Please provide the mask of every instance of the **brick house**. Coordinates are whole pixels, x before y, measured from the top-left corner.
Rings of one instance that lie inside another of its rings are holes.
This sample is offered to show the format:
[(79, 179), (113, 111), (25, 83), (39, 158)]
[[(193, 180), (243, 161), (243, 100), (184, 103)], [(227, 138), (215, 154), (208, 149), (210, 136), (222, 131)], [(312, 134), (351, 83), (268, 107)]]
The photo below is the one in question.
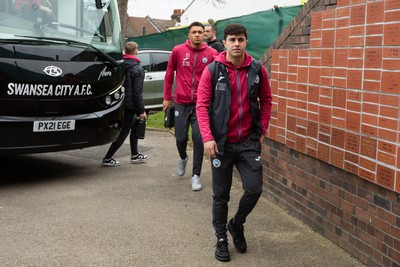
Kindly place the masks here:
[(183, 12), (184, 11), (180, 9), (176, 9), (171, 16), (171, 20), (159, 19), (155, 19), (148, 16), (144, 17), (129, 17), (129, 19), (126, 31), (126, 37), (130, 38), (135, 37), (153, 34), (159, 33), (163, 32), (169, 28), (175, 27), (180, 21), (180, 17)]

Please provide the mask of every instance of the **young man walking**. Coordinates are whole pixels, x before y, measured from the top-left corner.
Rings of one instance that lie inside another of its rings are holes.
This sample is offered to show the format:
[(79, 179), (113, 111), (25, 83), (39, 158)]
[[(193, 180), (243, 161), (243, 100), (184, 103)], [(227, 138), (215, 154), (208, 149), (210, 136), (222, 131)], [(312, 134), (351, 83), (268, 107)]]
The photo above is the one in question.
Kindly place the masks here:
[(121, 131), (118, 137), (111, 145), (108, 151), (102, 161), (102, 166), (110, 166), (112, 167), (121, 165), (121, 163), (112, 157), (121, 146), (129, 134), (130, 132), (131, 159), (131, 163), (145, 162), (149, 157), (138, 152), (138, 139), (135, 134), (136, 128), (135, 120), (138, 117), (143, 120), (148, 119), (144, 107), (143, 94), (144, 72), (143, 68), (139, 64), (141, 60), (137, 58), (138, 50), (138, 45), (134, 42), (128, 42), (125, 46), (125, 53), (123, 57), (125, 66), (125, 80), (124, 85), (125, 89), (124, 112), (124, 117)]
[[(247, 217), (255, 206), (262, 192), (262, 171), (261, 148), (268, 126), (270, 118), (272, 97), (266, 71), (262, 65), (251, 57), (245, 50), (248, 42), (246, 28), (240, 24), (230, 24), (224, 30), (224, 38), (223, 42), (226, 49), (215, 58), (215, 62), (211, 64), (204, 71), (199, 84), (197, 106), (196, 110), (200, 129), (203, 139), (205, 152), (211, 157), (213, 198), (212, 209), (212, 220), (217, 240), (215, 258), (221, 261), (230, 261), (228, 246), (227, 230), (231, 234), (235, 248), (242, 253), (246, 253), (247, 245), (244, 235), (244, 224)], [(240, 200), (238, 209), (232, 219), (228, 223), (227, 219), (233, 168), (235, 165), (239, 172), (243, 185), (244, 193)]]
[(197, 89), (200, 78), (203, 71), (206, 66), (213, 61), (214, 56), (219, 52), (209, 47), (203, 42), (204, 36), (204, 26), (199, 22), (194, 22), (189, 25), (188, 40), (183, 44), (178, 45), (173, 48), (168, 64), (164, 82), (164, 94), (163, 109), (166, 110), (168, 106), (172, 105), (172, 87), (174, 80), (174, 76), (176, 76), (176, 87), (174, 95), (175, 119), (175, 131), (176, 145), (178, 150), (179, 156), (177, 168), (177, 174), (182, 177), (185, 172), (188, 159), (187, 150), (189, 124), (192, 128), (193, 152), (193, 165), (191, 187), (193, 191), (200, 191), (202, 187), (200, 178), (204, 151), (202, 140), (199, 130), (195, 109), (197, 100)]

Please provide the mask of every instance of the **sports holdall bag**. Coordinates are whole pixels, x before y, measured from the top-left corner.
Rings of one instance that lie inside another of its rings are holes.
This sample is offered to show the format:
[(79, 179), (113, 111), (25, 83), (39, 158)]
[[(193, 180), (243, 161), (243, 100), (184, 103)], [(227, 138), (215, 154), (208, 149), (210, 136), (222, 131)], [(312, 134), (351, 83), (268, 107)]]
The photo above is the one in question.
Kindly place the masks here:
[(169, 128), (173, 128), (174, 126), (174, 106), (167, 106), (169, 107), (165, 110), (164, 123), (164, 127)]

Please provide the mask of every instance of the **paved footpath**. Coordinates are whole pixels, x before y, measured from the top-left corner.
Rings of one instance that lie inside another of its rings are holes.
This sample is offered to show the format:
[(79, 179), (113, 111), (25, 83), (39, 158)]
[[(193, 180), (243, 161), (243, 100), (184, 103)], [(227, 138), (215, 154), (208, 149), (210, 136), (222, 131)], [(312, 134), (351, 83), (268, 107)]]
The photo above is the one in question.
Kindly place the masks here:
[[(142, 240), (134, 250), (141, 251), (137, 255), (139, 261), (145, 266), (259, 266), (271, 267), (304, 266), (344, 267), (364, 265), (343, 250), (296, 219), (288, 215), (286, 211), (262, 197), (249, 217), (245, 227), (245, 233), (248, 243), (248, 250), (246, 254), (241, 254), (236, 251), (230, 238), (231, 263), (221, 263), (214, 258), (214, 247), (216, 240), (211, 223), (211, 203), (212, 199), (210, 163), (208, 159), (204, 160), (201, 178), (203, 190), (199, 192), (190, 191), (191, 163), (192, 150), (187, 151), (190, 157), (184, 178), (176, 175), (177, 152), (173, 135), (168, 132), (149, 130), (146, 134), (146, 139), (139, 141), (140, 148), (151, 157), (147, 163), (141, 165), (140, 170), (148, 173), (142, 177), (134, 177), (143, 193), (132, 201), (132, 207), (143, 209), (143, 213), (148, 215), (141, 217), (138, 213), (139, 226), (144, 227), (137, 230)], [(240, 180), (236, 177), (233, 184), (231, 196), (229, 218), (233, 215), (242, 193)], [(136, 168), (127, 164), (126, 168)], [(124, 163), (129, 162), (126, 157)], [(148, 236), (153, 236), (149, 241)]]
[[(147, 163), (130, 165), (129, 143), (125, 143), (115, 156), (123, 165), (117, 168), (100, 167), (100, 160), (110, 145), (88, 149), (23, 157), (18, 162), (10, 161), (7, 165), (24, 166), (32, 174), (33, 178), (19, 178), (27, 173), (18, 169), (2, 170), (2, 177), (5, 173), (21, 182), (12, 182), (0, 186), (0, 266), (113, 266), (117, 267), (132, 266), (206, 266), (283, 267), (298, 266), (334, 267), (365, 266), (340, 248), (292, 217), (284, 210), (262, 197), (245, 224), (245, 233), (248, 243), (248, 252), (242, 255), (236, 251), (230, 239), (231, 263), (221, 263), (214, 258), (216, 240), (211, 223), (211, 170), (209, 160), (204, 160), (202, 175), (203, 191), (193, 192), (190, 187), (191, 171), (191, 156), (188, 163), (186, 175), (178, 177), (176, 173), (177, 154), (174, 136), (169, 132), (147, 129), (145, 140), (139, 140), (140, 151), (151, 156)], [(229, 218), (236, 208), (242, 192), (240, 180), (235, 178), (232, 187)]]

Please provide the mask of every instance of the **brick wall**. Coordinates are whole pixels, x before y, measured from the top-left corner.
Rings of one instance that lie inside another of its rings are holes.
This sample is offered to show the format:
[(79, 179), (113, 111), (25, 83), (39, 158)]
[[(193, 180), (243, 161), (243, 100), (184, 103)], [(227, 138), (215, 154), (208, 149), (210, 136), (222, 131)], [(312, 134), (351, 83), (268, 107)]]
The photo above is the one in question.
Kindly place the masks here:
[(369, 266), (400, 266), (400, 202), (398, 194), (327, 163), (293, 149), (279, 142), (267, 139), (263, 145), (264, 175), (264, 195), (286, 209), (289, 213), (317, 231)]
[(270, 126), (264, 146), (266, 196), (288, 209), (293, 215), (306, 223), (362, 261), (371, 266), (400, 266), (400, 115), (400, 0), (335, 0), (315, 1), (308, 3), (261, 59), (269, 71), (274, 100)]

